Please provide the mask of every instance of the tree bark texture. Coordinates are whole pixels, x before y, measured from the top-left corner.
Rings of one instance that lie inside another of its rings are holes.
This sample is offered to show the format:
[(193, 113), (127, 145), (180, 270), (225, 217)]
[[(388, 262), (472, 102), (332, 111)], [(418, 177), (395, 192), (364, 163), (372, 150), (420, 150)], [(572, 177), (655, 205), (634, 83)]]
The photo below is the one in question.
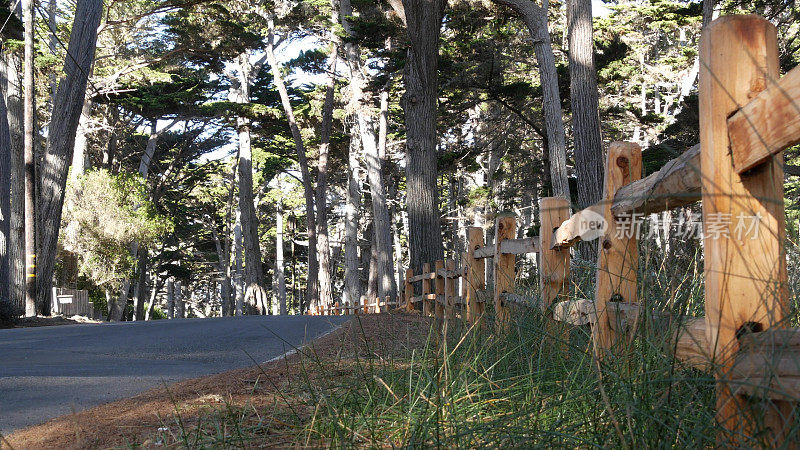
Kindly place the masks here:
[(406, 150), (407, 206), (409, 225), (409, 243), (411, 266), (415, 273), (421, 273), (423, 263), (443, 259), (443, 252), (437, 182), (437, 137), (436, 132), (438, 88), (438, 56), (441, 20), (445, 2), (441, 0), (402, 0), (410, 43), (404, 77), (406, 90), (402, 103), (405, 115), (406, 133)]
[(308, 250), (308, 278), (306, 296), (306, 308), (310, 309), (318, 305), (319, 298), (318, 293), (318, 278), (319, 264), (317, 256), (317, 240), (314, 204), (315, 203), (313, 186), (306, 153), (305, 145), (294, 115), (289, 96), (274, 51), (274, 21), (270, 18), (268, 22), (269, 31), (266, 50), (274, 82), (279, 93), (283, 109), (290, 127), (295, 145), (303, 185), (306, 204), (306, 221), (309, 245)]
[(97, 32), (102, 10), (102, 2), (98, 0), (78, 0), (73, 26), (67, 51), (70, 56), (65, 59), (64, 69), (66, 76), (59, 84), (54, 103), (53, 115), (50, 124), (47, 146), (41, 165), (41, 187), (39, 209), (41, 242), (38, 253), (37, 278), (38, 302), (43, 306), (43, 313), (49, 313), (50, 296), (64, 196), (65, 185), (74, 146), (75, 136), (86, 92), (89, 71), (94, 60)]
[[(283, 249), (284, 231), (284, 216), (282, 199), (279, 199), (277, 204), (276, 213), (276, 252), (275, 267), (274, 271), (276, 280), (275, 281), (276, 300), (279, 306), (279, 315), (287, 315), (285, 275), (284, 268), (284, 253)], [(279, 185), (279, 190), (283, 187)]]
[(548, 26), (547, 10), (540, 7), (530, 0), (492, 0), (496, 3), (508, 6), (520, 16), (529, 30), (533, 42), (534, 50), (539, 69), (541, 86), (543, 91), (543, 107), (546, 137), (548, 148), (550, 168), (550, 175), (553, 195), (570, 199), (566, 161), (565, 131), (562, 117), (561, 102), (554, 56)]
[(244, 271), (245, 283), (245, 301), (248, 306), (248, 313), (264, 314), (267, 310), (267, 302), (266, 293), (263, 287), (264, 280), (258, 232), (258, 220), (253, 201), (252, 160), (252, 152), (249, 125), (248, 121), (240, 119), (239, 130), (239, 208), (241, 212), (241, 224), (243, 240), (243, 246), (245, 261)]
[(235, 278), (234, 285), (235, 283), (235, 316), (239, 316), (243, 315), (244, 305), (244, 275), (242, 271), (242, 241), (241, 212), (239, 211), (236, 216), (236, 220), (234, 228)]
[(23, 97), (21, 86), (20, 71), (21, 59), (18, 52), (10, 52), (1, 56), (4, 67), (2, 74), (2, 85), (8, 113), (7, 118), (10, 133), (11, 149), (10, 174), (11, 178), (10, 245), (9, 249), (10, 267), (10, 295), (12, 303), (21, 311), (25, 311), (25, 286), (26, 278), (25, 255), (24, 212), (24, 176), (25, 171), (23, 141), (24, 116)]
[(363, 286), (359, 272), (358, 243), (358, 214), (360, 210), (360, 189), (358, 173), (359, 168), (358, 153), (357, 125), (353, 125), (350, 134), (351, 138), (348, 159), (348, 184), (345, 209), (345, 226), (344, 255), (345, 263), (343, 303), (348, 306), (356, 306), (361, 294)]
[(5, 100), (0, 94), (0, 302), (11, 302), (10, 288), (11, 274), (10, 254), (11, 240), (11, 170), (12, 148), (8, 120), (8, 113)]
[[(243, 239), (244, 261), (245, 302), (249, 313), (266, 314), (268, 299), (264, 286), (264, 278), (258, 231), (259, 223), (253, 197), (252, 152), (250, 125), (250, 119), (243, 117), (237, 119), (239, 155), (238, 163), (239, 187), (239, 206)], [(237, 72), (231, 80), (232, 84), (229, 97), (233, 101), (244, 104), (250, 103), (250, 91), (254, 69), (249, 60), (249, 52), (245, 51), (236, 58)]]
[(144, 306), (147, 295), (147, 283), (148, 253), (149, 253), (146, 247), (140, 247), (137, 253), (137, 275), (138, 273), (137, 285), (135, 289), (134, 302), (134, 320), (145, 320), (145, 310)]
[[(603, 155), (599, 111), (598, 89), (593, 54), (593, 21), (591, 0), (568, 0), (567, 6), (569, 50), (570, 94), (577, 185), (578, 209), (583, 209), (598, 202), (602, 197), (604, 170)], [(596, 260), (597, 252), (596, 241), (580, 243), (578, 247), (583, 259), (590, 261)]]
[(83, 104), (76, 134), (71, 167), (71, 174), (73, 178), (83, 175), (87, 166), (87, 142), (89, 131), (89, 122), (92, 106), (92, 102), (90, 98), (85, 98)]
[[(22, 3), (24, 28), (24, 73), (23, 77), (24, 103), (24, 156), (25, 168), (24, 175), (25, 197), (24, 201), (25, 215), (24, 227), (25, 245), (26, 282), (25, 289), (25, 316), (34, 316), (44, 308), (44, 301), (37, 303), (36, 282), (36, 220), (37, 216), (35, 208), (36, 167), (34, 143), (33, 139), (35, 124), (34, 87), (34, 0), (24, 0)], [(49, 288), (45, 291), (49, 294)]]
[(319, 284), (319, 304), (329, 306), (333, 304), (330, 259), (330, 248), (328, 230), (327, 201), (326, 197), (328, 188), (328, 161), (332, 129), (336, 75), (336, 68), (338, 57), (338, 43), (335, 42), (329, 60), (329, 78), (322, 113), (322, 121), (321, 128), (315, 205), (316, 209), (317, 237), (317, 256), (319, 264), (318, 280)]

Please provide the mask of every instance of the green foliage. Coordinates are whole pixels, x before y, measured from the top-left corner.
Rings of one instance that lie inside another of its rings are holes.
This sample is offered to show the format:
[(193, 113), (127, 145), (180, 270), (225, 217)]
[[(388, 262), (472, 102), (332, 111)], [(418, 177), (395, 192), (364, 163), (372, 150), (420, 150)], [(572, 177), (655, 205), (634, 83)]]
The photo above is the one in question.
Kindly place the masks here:
[(135, 242), (144, 247), (154, 244), (162, 236), (171, 231), (172, 225), (168, 218), (156, 213), (154, 206), (148, 199), (143, 180), (137, 175), (125, 173), (115, 174), (102, 169), (90, 171), (70, 182), (67, 189), (63, 221), (66, 225), (62, 230), (60, 241), (65, 249), (78, 255), (80, 274), (89, 277), (97, 286), (114, 287), (123, 279), (132, 275), (135, 262), (131, 254), (131, 245)]

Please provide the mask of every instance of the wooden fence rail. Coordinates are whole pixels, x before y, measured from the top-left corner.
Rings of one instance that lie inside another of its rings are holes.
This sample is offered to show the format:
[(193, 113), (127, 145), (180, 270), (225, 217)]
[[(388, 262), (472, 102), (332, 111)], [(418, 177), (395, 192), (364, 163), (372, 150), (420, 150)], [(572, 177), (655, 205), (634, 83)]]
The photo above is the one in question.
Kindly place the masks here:
[[(746, 445), (743, 437), (760, 430), (770, 445), (782, 445), (797, 413), (789, 414), (800, 396), (800, 329), (784, 328), (789, 308), (785, 246), (786, 239), (783, 186), (782, 151), (800, 141), (800, 66), (779, 78), (776, 28), (764, 19), (750, 14), (718, 18), (704, 29), (700, 49), (700, 76), (699, 89), (701, 142), (641, 180), (641, 149), (635, 143), (611, 143), (606, 163), (603, 201), (570, 215), (568, 199), (546, 198), (540, 200), (540, 237), (517, 239), (515, 217), (502, 216), (495, 219), (495, 243), (485, 243), (482, 228), (466, 229), (467, 249), (458, 268), (452, 259), (424, 265), (421, 274), (406, 270), (403, 303), (395, 305), (410, 310), (421, 304), (422, 313), (446, 320), (462, 317), (470, 323), (479, 322), (491, 303), (499, 332), (509, 329), (512, 303), (535, 308), (555, 320), (574, 325), (591, 325), (597, 358), (624, 351), (626, 343), (645, 313), (637, 301), (638, 252), (635, 234), (617, 232), (636, 215), (641, 217), (702, 201), (706, 317), (678, 318), (659, 311), (646, 311), (665, 327), (679, 322), (673, 341), (675, 356), (690, 366), (712, 371), (717, 379), (717, 416), (720, 444)], [(594, 299), (565, 300), (570, 263), (569, 248), (582, 239), (599, 239)], [(540, 299), (515, 294), (515, 255), (539, 253)], [(757, 219), (756, 237), (742, 237), (734, 222), (744, 216)], [(485, 260), (490, 257), (494, 275), (493, 292), (486, 292)], [(762, 409), (760, 420), (753, 415), (753, 404)], [(421, 281), (421, 295), (414, 295), (413, 285)], [(462, 289), (457, 297), (455, 286), (460, 278)]]

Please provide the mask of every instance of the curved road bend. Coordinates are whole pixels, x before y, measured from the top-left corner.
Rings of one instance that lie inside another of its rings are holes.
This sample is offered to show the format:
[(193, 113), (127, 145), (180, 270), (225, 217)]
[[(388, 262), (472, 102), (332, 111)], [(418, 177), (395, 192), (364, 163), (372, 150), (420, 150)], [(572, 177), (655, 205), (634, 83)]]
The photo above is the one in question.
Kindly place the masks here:
[(265, 362), (328, 332), (349, 319), (341, 316), (246, 316), (236, 317), (72, 325), (0, 330), (0, 432), (4, 433), (46, 421), (52, 418), (137, 394), (166, 383), (254, 365), (253, 361)]

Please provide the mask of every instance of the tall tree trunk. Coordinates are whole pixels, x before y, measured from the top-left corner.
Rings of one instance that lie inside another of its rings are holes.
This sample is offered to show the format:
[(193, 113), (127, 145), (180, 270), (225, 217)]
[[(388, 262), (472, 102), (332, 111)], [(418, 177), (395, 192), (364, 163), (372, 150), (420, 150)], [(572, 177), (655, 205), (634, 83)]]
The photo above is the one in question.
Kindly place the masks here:
[(92, 102), (90, 98), (85, 98), (83, 104), (76, 134), (71, 167), (72, 169), (71, 174), (73, 178), (83, 175), (87, 166), (86, 162), (87, 142), (89, 130), (88, 129), (92, 106)]
[(174, 295), (175, 299), (175, 310), (176, 318), (185, 318), (185, 302), (183, 288), (183, 282), (179, 280), (175, 282), (175, 291)]
[(367, 300), (371, 304), (379, 294), (379, 274), (378, 253), (375, 241), (376, 235), (374, 231), (375, 222), (373, 221), (368, 224), (365, 234), (370, 240), (369, 250), (367, 254), (369, 255), (369, 260), (367, 276), (366, 293)]
[(145, 320), (145, 310), (144, 306), (147, 295), (147, 279), (148, 255), (148, 250), (145, 246), (138, 249), (138, 255), (137, 268), (138, 278), (134, 298), (134, 312), (133, 316), (134, 320)]
[(98, 0), (78, 0), (67, 52), (70, 56), (65, 59), (64, 69), (66, 76), (59, 84), (57, 94), (54, 100), (54, 113), (50, 123), (47, 146), (41, 166), (41, 184), (39, 216), (41, 242), (38, 253), (37, 279), (38, 302), (42, 305), (44, 314), (49, 313), (50, 296), (64, 196), (65, 185), (73, 150), (76, 131), (86, 93), (88, 77), (94, 58), (98, 27), (102, 11), (102, 2)]
[(6, 302), (11, 303), (10, 289), (11, 273), (10, 255), (11, 239), (11, 160), (12, 148), (8, 120), (8, 113), (5, 100), (0, 93), (0, 303)]
[(170, 278), (167, 283), (167, 319), (175, 319), (175, 311), (174, 282), (172, 278)]
[[(240, 116), (237, 120), (238, 143), (239, 207), (243, 237), (245, 264), (244, 270), (245, 278), (245, 301), (248, 306), (248, 313), (266, 314), (268, 298), (264, 286), (264, 278), (258, 231), (259, 223), (253, 197), (252, 152), (250, 125), (250, 119)], [(239, 103), (246, 104), (250, 102), (250, 95), (251, 75), (255, 71), (249, 59), (249, 52), (245, 51), (236, 57), (237, 73), (231, 80), (232, 84), (229, 95), (229, 99)]]
[(25, 316), (34, 316), (39, 311), (44, 312), (46, 299), (37, 304), (36, 259), (36, 226), (37, 212), (35, 208), (36, 166), (35, 159), (34, 138), (35, 118), (34, 93), (34, 0), (23, 0), (24, 44), (24, 125), (25, 197), (25, 243), (26, 265), (26, 287)]
[[(577, 186), (578, 208), (583, 209), (599, 201), (602, 197), (604, 169), (599, 110), (598, 90), (593, 55), (593, 20), (591, 0), (567, 0), (569, 47), (570, 92)], [(597, 251), (596, 240), (579, 244), (579, 249), (583, 259), (593, 263), (596, 259)]]
[(242, 272), (242, 237), (241, 216), (241, 212), (237, 210), (236, 221), (234, 227), (234, 241), (235, 263), (235, 309), (234, 314), (237, 316), (242, 316), (244, 308), (244, 276)]
[(9, 128), (12, 151), (11, 156), (11, 188), (10, 247), (9, 251), (10, 265), (10, 294), (13, 304), (21, 311), (25, 311), (26, 263), (24, 221), (24, 183), (25, 175), (24, 152), (24, 115), (23, 94), (21, 88), (20, 70), (21, 59), (18, 52), (10, 52), (1, 56), (4, 67), (2, 83), (4, 91), (8, 113), (7, 117)]
[(438, 88), (438, 54), (441, 22), (445, 2), (441, 0), (402, 0), (410, 42), (404, 78), (406, 89), (402, 104), (405, 113), (407, 162), (406, 167), (407, 191), (406, 199), (409, 224), (409, 245), (412, 269), (417, 273), (421, 272), (423, 263), (443, 259), (443, 252), (437, 181), (437, 137), (436, 132)]
[(117, 147), (119, 114), (118, 107), (111, 105), (110, 118), (109, 122), (112, 128), (107, 145), (105, 147), (103, 152), (102, 167), (112, 172), (113, 172), (112, 168), (116, 154)]
[(223, 315), (233, 316), (235, 311), (234, 297), (232, 295), (231, 257), (232, 249), (231, 231), (232, 227), (231, 224), (235, 189), (237, 178), (239, 154), (237, 153), (231, 172), (230, 183), (227, 202), (226, 212), (224, 220), (223, 232), (224, 240), (222, 246), (222, 252), (220, 258), (220, 271), (223, 277), (221, 292), (222, 311)]
[(373, 231), (375, 235), (374, 244), (377, 266), (378, 296), (384, 298), (388, 296), (393, 298), (397, 297), (394, 275), (394, 270), (392, 250), (391, 223), (387, 201), (383, 172), (383, 158), (379, 155), (376, 143), (373, 124), (364, 114), (359, 114), (359, 126), (366, 158), (367, 170), (374, 221)]
[(328, 306), (333, 304), (330, 261), (330, 248), (328, 232), (327, 214), (328, 160), (332, 127), (334, 103), (334, 94), (336, 78), (336, 68), (338, 57), (338, 42), (334, 42), (329, 61), (329, 69), (330, 73), (322, 114), (316, 193), (315, 205), (316, 209), (317, 235), (317, 256), (319, 264), (318, 280), (319, 284), (319, 304)]
[(360, 208), (360, 187), (358, 179), (359, 162), (357, 157), (358, 153), (358, 133), (353, 130), (357, 127), (354, 125), (350, 134), (350, 145), (348, 159), (348, 181), (345, 211), (345, 226), (344, 255), (345, 263), (343, 303), (348, 306), (356, 306), (363, 289), (359, 272), (358, 249), (358, 215)]
[(155, 310), (155, 306), (158, 292), (163, 286), (163, 280), (157, 275), (153, 275), (152, 282), (153, 288), (150, 293), (150, 299), (149, 303), (144, 320), (146, 321), (150, 320), (154, 316)]
[(250, 139), (249, 121), (245, 119), (239, 119), (239, 209), (241, 213), (241, 224), (243, 240), (243, 246), (245, 261), (244, 273), (245, 277), (245, 301), (248, 305), (248, 313), (266, 314), (267, 310), (267, 295), (264, 289), (264, 279), (258, 231), (258, 220), (253, 201), (252, 160), (252, 151)]
[[(280, 198), (277, 203), (276, 214), (276, 252), (275, 267), (274, 271), (275, 275), (275, 283), (276, 301), (279, 306), (279, 315), (286, 315), (287, 311), (286, 304), (286, 288), (285, 283), (284, 260), (283, 242), (284, 238), (284, 225), (283, 202)], [(279, 179), (279, 190), (283, 189)]]
[(274, 82), (279, 93), (283, 109), (288, 121), (295, 145), (303, 185), (306, 204), (306, 221), (308, 237), (308, 269), (306, 299), (306, 308), (318, 307), (318, 278), (319, 264), (317, 256), (317, 240), (314, 204), (314, 192), (305, 147), (299, 127), (296, 121), (287, 90), (283, 80), (279, 65), (274, 53), (274, 21), (271, 16), (268, 20), (268, 32), (266, 51)]
[(122, 282), (120, 286), (119, 293), (115, 301), (112, 301), (108, 306), (108, 321), (118, 321), (122, 320), (127, 303), (130, 287), (130, 280), (126, 278)]
[(530, 32), (538, 65), (543, 95), (543, 109), (545, 121), (545, 130), (549, 156), (551, 185), (553, 196), (558, 196), (570, 199), (566, 161), (565, 131), (562, 116), (561, 105), (555, 61), (548, 26), (547, 10), (540, 7), (531, 0), (492, 0), (496, 3), (508, 6), (520, 15)]
[(716, 1), (714, 0), (703, 0), (702, 5), (703, 6), (702, 13), (702, 26), (703, 28), (709, 24), (714, 18), (714, 12)]

